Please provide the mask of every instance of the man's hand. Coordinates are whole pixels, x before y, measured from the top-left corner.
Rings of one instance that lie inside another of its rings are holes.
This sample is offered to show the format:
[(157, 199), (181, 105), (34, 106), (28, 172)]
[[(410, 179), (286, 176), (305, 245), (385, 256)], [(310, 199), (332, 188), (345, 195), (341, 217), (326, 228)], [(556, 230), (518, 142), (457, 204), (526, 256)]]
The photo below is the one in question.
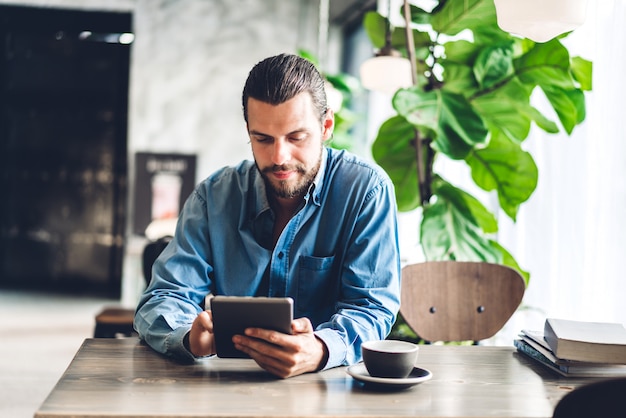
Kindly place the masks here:
[(265, 370), (281, 378), (286, 378), (301, 374), (318, 370), (324, 366), (328, 357), (327, 346), (316, 337), (311, 323), (308, 318), (300, 318), (291, 322), (292, 334), (290, 335), (274, 331), (256, 328), (249, 328), (245, 330), (245, 335), (237, 335), (232, 338), (236, 348), (246, 353), (260, 365)]
[(197, 316), (192, 325), (189, 335), (189, 351), (197, 357), (205, 356), (213, 354), (216, 352), (215, 345), (212, 316), (210, 311), (203, 311)]

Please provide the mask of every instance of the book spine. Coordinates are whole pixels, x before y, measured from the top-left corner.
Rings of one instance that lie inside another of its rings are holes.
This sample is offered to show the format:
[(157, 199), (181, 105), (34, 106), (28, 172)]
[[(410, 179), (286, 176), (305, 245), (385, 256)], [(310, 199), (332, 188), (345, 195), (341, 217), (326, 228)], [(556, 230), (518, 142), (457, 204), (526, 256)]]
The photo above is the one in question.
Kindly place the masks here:
[(551, 369), (556, 371), (562, 374), (566, 374), (568, 371), (567, 367), (556, 364), (549, 359), (547, 357), (525, 342), (516, 338), (513, 343), (517, 350), (537, 361), (543, 364)]
[(560, 357), (557, 352), (558, 344), (558, 339), (552, 326), (551, 319), (546, 319), (544, 326), (544, 339), (556, 357)]

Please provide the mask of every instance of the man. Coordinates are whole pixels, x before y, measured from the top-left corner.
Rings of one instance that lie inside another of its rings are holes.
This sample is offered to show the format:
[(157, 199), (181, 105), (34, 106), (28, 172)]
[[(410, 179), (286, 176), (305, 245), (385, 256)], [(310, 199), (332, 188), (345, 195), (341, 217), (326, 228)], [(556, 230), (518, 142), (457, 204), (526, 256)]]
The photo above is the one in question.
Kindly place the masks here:
[(360, 361), (361, 342), (387, 337), (398, 312), (400, 273), (395, 200), (392, 183), (383, 171), (347, 153), (323, 147), (332, 136), (335, 115), (327, 107), (323, 78), (309, 61), (294, 55), (281, 54), (261, 61), (250, 72), (243, 91), (243, 110), (254, 160), (221, 169), (199, 184), (187, 201), (180, 215), (174, 239), (154, 264), (152, 281), (140, 300), (135, 317), (135, 326), (141, 338), (158, 351), (174, 357), (193, 359), (215, 353), (211, 312), (201, 309), (207, 294), (217, 295), (290, 297), (294, 299), (294, 319), (290, 335), (263, 329), (247, 329), (243, 335), (233, 337), (235, 347), (246, 353), (264, 369), (282, 378)]

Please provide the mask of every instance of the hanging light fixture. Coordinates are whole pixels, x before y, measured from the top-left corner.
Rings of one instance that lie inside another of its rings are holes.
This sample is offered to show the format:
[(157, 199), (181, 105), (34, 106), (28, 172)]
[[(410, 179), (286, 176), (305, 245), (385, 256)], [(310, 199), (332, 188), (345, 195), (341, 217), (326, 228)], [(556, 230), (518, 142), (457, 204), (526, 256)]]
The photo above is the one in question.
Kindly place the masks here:
[(406, 88), (412, 85), (411, 76), (411, 66), (408, 60), (405, 58), (396, 50), (383, 48), (378, 52), (376, 56), (365, 61), (360, 68), (361, 83), (365, 88), (388, 94), (392, 94), (401, 88)]
[(360, 68), (360, 76), (362, 85), (367, 89), (381, 92), (387, 94), (392, 94), (401, 88), (406, 88), (412, 86), (411, 66), (410, 61), (402, 56), (402, 54), (391, 46), (390, 0), (388, 0), (388, 13), (386, 19), (385, 45), (378, 52), (374, 57), (370, 58), (363, 63)]
[(557, 36), (575, 29), (582, 25), (586, 19), (587, 0), (494, 0), (498, 26), (503, 30), (541, 43), (549, 41)]

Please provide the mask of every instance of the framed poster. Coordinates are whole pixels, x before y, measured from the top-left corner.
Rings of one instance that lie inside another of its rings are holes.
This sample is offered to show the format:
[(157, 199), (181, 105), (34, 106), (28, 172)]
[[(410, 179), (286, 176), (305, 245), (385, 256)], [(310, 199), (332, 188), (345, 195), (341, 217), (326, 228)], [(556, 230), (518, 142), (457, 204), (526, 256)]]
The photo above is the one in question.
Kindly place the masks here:
[(173, 219), (177, 218), (184, 203), (195, 187), (196, 155), (187, 154), (141, 153), (135, 154), (135, 182), (133, 234), (144, 235), (147, 227), (154, 221)]

